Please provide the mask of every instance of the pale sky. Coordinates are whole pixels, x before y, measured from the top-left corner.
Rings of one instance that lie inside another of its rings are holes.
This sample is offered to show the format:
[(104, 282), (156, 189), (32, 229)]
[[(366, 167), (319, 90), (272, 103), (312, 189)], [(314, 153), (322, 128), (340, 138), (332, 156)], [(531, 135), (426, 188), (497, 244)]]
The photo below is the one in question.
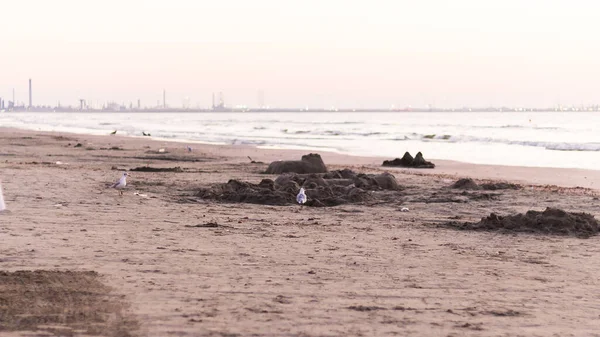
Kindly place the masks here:
[(258, 90), (264, 91), (264, 103), (276, 107), (361, 107), (418, 106), (456, 107), (465, 104), (474, 105), (551, 106), (557, 104), (600, 104), (600, 36), (600, 1), (564, 0), (395, 0), (391, 1), (375, 0), (219, 0), (209, 1), (187, 0), (14, 0), (3, 2), (0, 8), (0, 97), (10, 100), (14, 86), (18, 101), (27, 101), (27, 79), (33, 78), (34, 104), (77, 104), (79, 98), (100, 102), (111, 100), (127, 103), (141, 99), (143, 106), (154, 106), (162, 97), (163, 88), (167, 90), (167, 104), (179, 107), (187, 96), (192, 106), (210, 106), (212, 92), (223, 91), (227, 105), (244, 104), (253, 107), (258, 105)]

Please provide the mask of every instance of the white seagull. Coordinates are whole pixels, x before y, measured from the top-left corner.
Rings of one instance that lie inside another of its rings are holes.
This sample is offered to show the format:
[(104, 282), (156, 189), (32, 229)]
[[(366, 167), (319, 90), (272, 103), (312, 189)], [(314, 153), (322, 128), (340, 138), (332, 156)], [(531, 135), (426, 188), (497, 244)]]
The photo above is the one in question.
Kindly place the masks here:
[(6, 206), (4, 200), (1, 184), (0, 185), (0, 212), (6, 210)]
[(122, 176), (117, 182), (110, 186), (110, 188), (115, 188), (119, 190), (121, 196), (122, 194), (123, 196), (123, 192), (122, 190), (126, 185), (126, 179), (128, 175), (125, 171)]
[(296, 197), (296, 201), (301, 205), (301, 209), (303, 205), (307, 200), (307, 196), (306, 196), (304, 188), (300, 188), (300, 190)]

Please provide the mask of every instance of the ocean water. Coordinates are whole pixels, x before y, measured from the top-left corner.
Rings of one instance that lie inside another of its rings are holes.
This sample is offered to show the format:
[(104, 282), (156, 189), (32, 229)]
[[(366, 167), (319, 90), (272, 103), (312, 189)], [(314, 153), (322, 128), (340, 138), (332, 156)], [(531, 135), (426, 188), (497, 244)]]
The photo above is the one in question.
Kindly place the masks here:
[(264, 148), (281, 148), (332, 151), (354, 155), (379, 156), (388, 159), (400, 157), (408, 150), (413, 156), (420, 150), (427, 159), (446, 159), (471, 163), (522, 166), (600, 169), (600, 113), (584, 112), (452, 112), (439, 113), (421, 112), (342, 113), (338, 112), (324, 113), (186, 113), (23, 113), (1, 112), (0, 117), (0, 126), (35, 130), (68, 132), (103, 135), (117, 129), (120, 135), (141, 136), (142, 131), (151, 133), (152, 137), (187, 142), (198, 142), (220, 144), (240, 144), (253, 145)]

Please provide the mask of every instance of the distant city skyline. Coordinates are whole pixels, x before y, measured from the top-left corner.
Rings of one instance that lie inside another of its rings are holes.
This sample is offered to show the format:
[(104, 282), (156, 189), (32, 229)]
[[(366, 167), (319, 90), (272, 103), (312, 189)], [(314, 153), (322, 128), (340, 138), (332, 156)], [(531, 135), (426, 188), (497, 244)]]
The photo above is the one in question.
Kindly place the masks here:
[(113, 99), (99, 100), (93, 100), (82, 98), (77, 99), (77, 104), (63, 103), (59, 100), (52, 104), (32, 104), (32, 79), (28, 79), (28, 102), (11, 96), (0, 96), (0, 110), (10, 107), (17, 107), (19, 111), (35, 108), (40, 112), (42, 107), (46, 109), (61, 107), (75, 109), (79, 106), (79, 110), (116, 110), (126, 108), (123, 110), (149, 110), (166, 109), (171, 110), (175, 109), (208, 110), (240, 110), (249, 109), (254, 110), (258, 109), (271, 110), (283, 109), (302, 110), (354, 110), (403, 110), (467, 110), (471, 108), (483, 110), (548, 110), (599, 111), (600, 103), (578, 104), (566, 104), (558, 103), (547, 106), (531, 106), (502, 104), (494, 105), (482, 105), (464, 104), (456, 106), (438, 106), (434, 102), (421, 105), (415, 104), (409, 104), (403, 105), (391, 104), (387, 106), (353, 106), (349, 105), (313, 106), (304, 105), (298, 106), (275, 106), (265, 103), (265, 90), (257, 90), (257, 104), (238, 104), (226, 102), (223, 92), (211, 92), (210, 105), (202, 105), (198, 100), (194, 106), (191, 96), (182, 97), (180, 104), (167, 101), (167, 93), (166, 89), (161, 90), (161, 99), (143, 104), (140, 98), (120, 102)]
[(79, 105), (80, 99), (101, 104), (109, 101), (151, 107), (163, 101), (163, 88), (169, 106), (211, 107), (213, 93), (222, 92), (228, 105), (284, 107), (351, 108), (430, 106), (447, 108), (499, 106), (538, 107), (594, 105), (600, 102), (596, 81), (600, 76), (600, 23), (594, 16), (600, 11), (600, 3), (562, 0), (495, 1), (465, 0), (383, 1), (322, 1), (226, 0), (208, 3), (189, 0), (154, 1), (129, 0), (125, 1), (109, 0), (101, 2), (24, 0), (3, 4), (0, 23), (2, 58), (0, 66), (0, 96), (7, 102), (11, 100), (13, 87), (18, 102), (28, 103), (28, 79), (33, 79), (33, 105)]

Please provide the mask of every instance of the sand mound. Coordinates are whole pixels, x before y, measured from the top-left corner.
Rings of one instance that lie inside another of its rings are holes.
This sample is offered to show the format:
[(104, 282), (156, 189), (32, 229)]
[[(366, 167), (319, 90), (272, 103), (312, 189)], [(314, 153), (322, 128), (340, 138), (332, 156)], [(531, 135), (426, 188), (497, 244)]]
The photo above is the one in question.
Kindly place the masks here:
[(268, 167), (265, 172), (267, 174), (298, 173), (298, 174), (317, 173), (326, 173), (327, 169), (320, 155), (311, 153), (307, 155), (303, 155), (299, 161), (275, 161), (271, 163)]
[(479, 230), (492, 231), (515, 232), (523, 232), (562, 235), (568, 235), (586, 238), (596, 234), (600, 231), (600, 225), (593, 215), (585, 213), (571, 213), (555, 208), (547, 208), (544, 212), (532, 211), (531, 210), (524, 214), (519, 214), (507, 216), (499, 216), (493, 213), (489, 216), (484, 218), (478, 223), (460, 223), (452, 222), (444, 225), (463, 230)]
[(421, 168), (435, 168), (435, 164), (431, 162), (425, 160), (421, 152), (418, 152), (414, 159), (407, 151), (402, 158), (397, 158), (393, 160), (387, 160), (383, 162), (382, 166), (395, 167), (400, 167)]
[(473, 179), (469, 178), (461, 178), (450, 187), (457, 189), (474, 190), (500, 190), (511, 189), (516, 190), (521, 188), (521, 185), (503, 182), (477, 184)]
[(238, 202), (271, 205), (287, 205), (296, 204), (295, 198), (301, 187), (305, 188), (305, 192), (308, 198), (306, 206), (322, 207), (327, 206), (335, 206), (344, 204), (365, 202), (374, 200), (371, 191), (389, 190), (396, 191), (401, 189), (393, 175), (386, 173), (377, 175), (357, 174), (348, 169), (321, 174), (282, 174), (274, 180), (264, 179), (258, 184), (232, 180), (225, 184), (219, 184), (212, 187), (199, 190), (196, 195), (200, 198), (228, 202)]
[(295, 198), (294, 194), (283, 191), (275, 190), (271, 180), (266, 179), (257, 184), (250, 183), (232, 179), (225, 184), (220, 184), (208, 189), (201, 189), (196, 195), (204, 199), (212, 199), (230, 202), (237, 202), (274, 205), (286, 205), (291, 203)]
[(473, 179), (469, 178), (461, 178), (452, 185), (452, 188), (461, 189), (468, 189), (475, 190), (480, 189), (480, 187)]
[(331, 171), (323, 175), (324, 180), (325, 179), (354, 179), (357, 175), (356, 173), (349, 169), (342, 169), (344, 170), (339, 170)]

